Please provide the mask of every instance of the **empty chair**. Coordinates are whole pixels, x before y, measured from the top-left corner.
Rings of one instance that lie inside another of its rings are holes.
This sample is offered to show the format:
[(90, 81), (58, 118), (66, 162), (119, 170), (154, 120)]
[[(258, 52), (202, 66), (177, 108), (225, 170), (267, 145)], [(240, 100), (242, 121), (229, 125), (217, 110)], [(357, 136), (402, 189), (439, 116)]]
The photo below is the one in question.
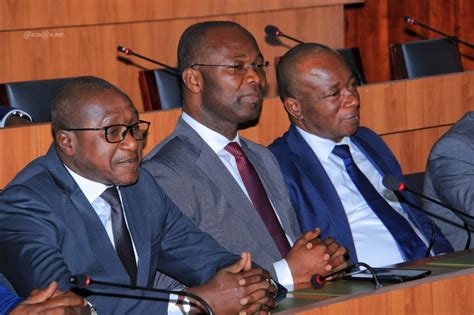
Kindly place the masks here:
[(63, 79), (40, 80), (19, 82), (15, 82), (0, 84), (0, 103), (15, 108), (23, 110), (31, 115), (33, 122), (50, 122), (51, 107), (51, 103), (59, 91), (71, 78), (61, 78)]
[(153, 70), (139, 71), (139, 82), (145, 111), (157, 110), (181, 107), (181, 87), (179, 75), (175, 72), (165, 69), (157, 69)]
[(447, 38), (442, 38), (438, 39), (431, 39), (392, 45), (390, 50), (391, 56), (391, 61), (394, 78), (397, 79), (418, 78), (419, 77), (463, 71), (463, 68), (457, 43)]

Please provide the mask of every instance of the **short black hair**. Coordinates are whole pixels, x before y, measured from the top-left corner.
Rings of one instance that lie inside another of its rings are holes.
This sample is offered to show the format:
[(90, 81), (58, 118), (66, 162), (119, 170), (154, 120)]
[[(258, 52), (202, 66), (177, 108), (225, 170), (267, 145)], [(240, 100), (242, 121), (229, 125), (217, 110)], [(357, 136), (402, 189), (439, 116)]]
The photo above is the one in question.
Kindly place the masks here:
[(289, 97), (296, 98), (296, 92), (298, 84), (297, 80), (298, 72), (296, 69), (298, 62), (302, 58), (308, 55), (316, 55), (326, 53), (337, 55), (345, 64), (347, 64), (342, 56), (336, 51), (328, 46), (318, 43), (303, 43), (305, 44), (300, 44), (292, 48), (280, 58), (277, 69), (277, 78), (279, 94), (282, 101)]
[(80, 127), (81, 121), (80, 113), (81, 105), (85, 97), (92, 95), (105, 90), (111, 90), (120, 94), (132, 103), (128, 95), (112, 84), (105, 80), (97, 77), (89, 76), (85, 76), (72, 79), (67, 83), (63, 87), (52, 102), (51, 111), (51, 118), (53, 133), (54, 136), (59, 129), (70, 128), (76, 128)]
[(177, 53), (179, 75), (181, 76), (184, 70), (189, 67), (194, 63), (201, 62), (204, 51), (205, 45), (204, 41), (206, 32), (211, 28), (232, 27), (238, 28), (249, 35), (255, 40), (252, 34), (238, 23), (231, 21), (206, 21), (191, 25), (184, 31), (179, 41)]

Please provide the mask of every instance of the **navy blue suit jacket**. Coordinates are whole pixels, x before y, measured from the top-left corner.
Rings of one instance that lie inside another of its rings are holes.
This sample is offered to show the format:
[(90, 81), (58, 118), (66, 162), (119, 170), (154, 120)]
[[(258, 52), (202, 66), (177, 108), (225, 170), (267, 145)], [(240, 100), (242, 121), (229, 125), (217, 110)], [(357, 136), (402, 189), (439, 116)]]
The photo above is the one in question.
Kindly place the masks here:
[[(331, 236), (340, 244), (346, 247), (350, 254), (351, 261), (357, 262), (357, 256), (349, 223), (345, 211), (338, 195), (331, 181), (317, 157), (304, 139), (297, 130), (295, 126), (291, 125), (288, 131), (281, 137), (275, 140), (269, 147), (276, 157), (283, 172), (293, 205), (297, 213), (298, 219), (304, 232), (320, 226), (322, 237)], [(403, 181), (403, 175), (398, 162), (388, 147), (377, 134), (367, 128), (362, 127), (351, 137), (351, 141), (357, 145), (382, 176), (391, 175)], [(408, 193), (402, 193), (401, 204), (412, 222), (423, 232), (427, 239), (431, 239), (431, 222), (426, 215), (410, 207), (407, 203), (416, 204)], [(434, 248), (435, 254), (451, 252), (452, 248), (440, 231), (436, 227), (436, 238)]]
[[(122, 283), (130, 283), (130, 279), (117, 254), (99, 218), (89, 202), (60, 160), (52, 146), (46, 156), (38, 158), (21, 171), (0, 195), (0, 269), (10, 281), (20, 295), (27, 296), (33, 288), (45, 287), (53, 280), (57, 281), (62, 290), (70, 289), (69, 279), (71, 275), (89, 275), (94, 279)], [(151, 287), (157, 270), (170, 276), (189, 286), (197, 286), (207, 281), (219, 269), (236, 261), (239, 257), (226, 251), (211, 237), (197, 228), (174, 204), (164, 193), (146, 170), (141, 169), (138, 183), (120, 189), (128, 224), (138, 255), (137, 285)], [(167, 303), (91, 296), (89, 300), (96, 306), (99, 314), (165, 314), (167, 309)], [(117, 289), (113, 291), (136, 295), (145, 293)], [(167, 299), (167, 295), (152, 294)], [(98, 291), (106, 288), (97, 287)]]

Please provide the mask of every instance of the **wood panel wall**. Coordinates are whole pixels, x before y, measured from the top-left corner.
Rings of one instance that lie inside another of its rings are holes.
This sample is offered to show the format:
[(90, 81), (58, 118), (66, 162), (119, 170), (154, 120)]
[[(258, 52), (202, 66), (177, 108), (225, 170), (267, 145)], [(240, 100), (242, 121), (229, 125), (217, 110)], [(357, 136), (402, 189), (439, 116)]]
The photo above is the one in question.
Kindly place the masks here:
[[(264, 27), (268, 24), (276, 24), (289, 33), (297, 34), (304, 40), (311, 38), (335, 47), (343, 47), (344, 41), (343, 3), (358, 3), (364, 0), (226, 0), (140, 0), (43, 0), (0, 0), (0, 82), (8, 82), (90, 75), (99, 76), (122, 88), (132, 99), (139, 110), (143, 110), (138, 81), (138, 70), (157, 68), (153, 64), (133, 57), (124, 59), (116, 49), (118, 45), (126, 46), (141, 54), (172, 66), (176, 65), (176, 49), (181, 34), (189, 25), (206, 20), (232, 20), (241, 24), (254, 34), (264, 55), (271, 61), (285, 52), (287, 47), (270, 45), (265, 42)], [(270, 69), (268, 95), (276, 95), (276, 89), (274, 69)]]
[[(409, 25), (403, 21), (403, 16), (410, 16), (425, 24), (474, 44), (474, 0), (416, 0), (365, 0), (364, 4), (349, 5), (345, 7), (344, 13), (345, 17), (345, 41), (346, 47), (360, 47), (366, 77), (368, 82), (377, 82), (386, 81), (391, 78), (391, 72), (389, 60), (389, 45), (428, 38), (437, 38), (441, 36), (415, 25)], [(463, 63), (465, 70), (474, 70), (474, 50), (464, 46), (460, 45)]]
[[(471, 88), (474, 84), (474, 71), (409, 80), (379, 83), (367, 85), (360, 89), (361, 101), (361, 124), (369, 127), (379, 133), (398, 159), (405, 173), (423, 171), (430, 150), (434, 142), (456, 121), (466, 112), (474, 109), (474, 93)], [(0, 129), (0, 187), (4, 187), (17, 173), (32, 160), (46, 152), (52, 141), (50, 129), (50, 124), (39, 124), (29, 126)], [(263, 145), (267, 145), (287, 130), (289, 125), (286, 113), (279, 99), (275, 97), (265, 100), (261, 116), (257, 125), (241, 131), (242, 135)], [(179, 109), (143, 113), (140, 118), (153, 122), (145, 149), (146, 154), (165, 137), (171, 133), (180, 114)]]

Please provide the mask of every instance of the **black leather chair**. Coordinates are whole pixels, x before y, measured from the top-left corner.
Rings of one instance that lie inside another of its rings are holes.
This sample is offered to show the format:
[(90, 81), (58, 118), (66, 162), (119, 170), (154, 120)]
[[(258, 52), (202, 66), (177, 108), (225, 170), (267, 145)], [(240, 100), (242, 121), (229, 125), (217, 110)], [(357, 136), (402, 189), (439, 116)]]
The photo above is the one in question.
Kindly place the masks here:
[[(425, 172), (419, 172), (417, 173), (412, 173), (406, 174), (404, 175), (406, 180), (405, 183), (407, 187), (417, 192), (422, 193), (423, 193), (423, 189), (424, 183)], [(417, 204), (413, 205), (419, 208), (422, 208), (422, 199), (421, 197), (416, 195), (417, 194), (412, 194), (413, 197), (416, 203)]]
[(180, 107), (182, 106), (181, 95), (181, 89), (180, 78), (176, 70), (176, 72), (166, 69), (157, 69), (153, 70), (139, 71), (139, 82), (145, 111), (158, 110)]
[(393, 75), (395, 79), (408, 79), (440, 74), (464, 71), (457, 43), (451, 40), (444, 38), (439, 39), (431, 39), (392, 45), (390, 50)]
[(40, 80), (20, 82), (15, 82), (0, 84), (0, 103), (1, 103), (7, 106), (23, 110), (31, 115), (33, 122), (49, 122), (51, 114), (51, 103), (59, 91), (71, 78), (61, 78), (63, 79)]
[(352, 48), (346, 48), (336, 49), (344, 58), (351, 68), (352, 71), (358, 80), (360, 85), (365, 84), (366, 82), (362, 61), (359, 48), (358, 47), (354, 47)]

